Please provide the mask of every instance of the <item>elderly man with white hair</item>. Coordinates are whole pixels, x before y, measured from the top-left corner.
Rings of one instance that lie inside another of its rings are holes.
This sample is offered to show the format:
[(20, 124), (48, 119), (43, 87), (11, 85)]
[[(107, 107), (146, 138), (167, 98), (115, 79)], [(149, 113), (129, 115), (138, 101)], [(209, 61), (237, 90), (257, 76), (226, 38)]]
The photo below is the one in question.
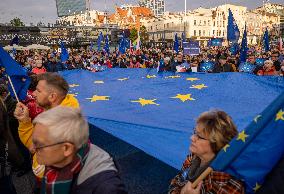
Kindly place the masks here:
[(42, 113), (33, 120), (35, 127), (32, 138), (33, 146), (34, 151), (37, 153), (37, 161), (38, 163), (46, 166), (41, 185), (41, 193), (52, 194), (78, 193), (91, 194), (122, 194), (127, 193), (125, 187), (120, 178), (116, 167), (111, 157), (105, 151), (89, 142), (89, 127), (80, 110), (68, 107), (59, 106)]

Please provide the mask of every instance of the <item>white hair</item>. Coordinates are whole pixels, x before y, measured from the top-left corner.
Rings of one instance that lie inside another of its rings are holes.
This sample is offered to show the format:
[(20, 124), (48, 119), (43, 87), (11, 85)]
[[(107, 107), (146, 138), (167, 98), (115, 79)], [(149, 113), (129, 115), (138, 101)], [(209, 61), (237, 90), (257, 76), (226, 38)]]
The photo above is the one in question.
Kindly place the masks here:
[(42, 124), (48, 128), (49, 139), (50, 138), (56, 142), (62, 142), (66, 141), (74, 144), (77, 149), (81, 148), (82, 145), (88, 143), (89, 133), (89, 129), (88, 124), (81, 112), (80, 109), (76, 108), (58, 106), (40, 114), (34, 119), (33, 124)]

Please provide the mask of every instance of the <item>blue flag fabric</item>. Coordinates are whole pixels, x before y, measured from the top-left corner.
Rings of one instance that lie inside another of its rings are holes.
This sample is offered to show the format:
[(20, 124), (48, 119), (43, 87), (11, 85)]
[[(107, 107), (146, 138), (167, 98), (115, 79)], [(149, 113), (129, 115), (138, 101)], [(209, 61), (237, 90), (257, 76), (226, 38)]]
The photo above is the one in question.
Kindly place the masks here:
[(60, 53), (61, 62), (66, 62), (69, 58), (69, 54), (66, 48), (65, 47), (64, 43), (62, 41), (61, 44), (61, 55)]
[(125, 54), (126, 50), (126, 45), (125, 34), (123, 31), (122, 38), (120, 40), (119, 47), (119, 51), (121, 54)]
[(230, 47), (230, 49), (229, 49), (232, 55), (236, 55), (239, 51), (239, 44), (237, 43), (233, 43)]
[(94, 46), (94, 44), (92, 40), (90, 46), (90, 51), (92, 51)]
[[(0, 66), (5, 68), (5, 73), (10, 77), (14, 87), (17, 95), (20, 100), (24, 100), (25, 99), (27, 95), (27, 91), (30, 84), (30, 79), (27, 74), (27, 71), (19, 64), (0, 46)], [(15, 97), (14, 93), (10, 84), (9, 82), (9, 90), (11, 94), (11, 95)]]
[(106, 35), (104, 48), (105, 52), (107, 52), (108, 55), (110, 53), (109, 40), (108, 35)]
[(176, 32), (175, 36), (174, 45), (174, 50), (177, 54), (179, 51), (179, 47), (178, 36)]
[(245, 27), (243, 35), (241, 44), (240, 57), (240, 62), (246, 62), (247, 56), (248, 47), (247, 40), (247, 35), (246, 24)]
[(243, 128), (236, 138), (231, 141), (229, 145), (225, 146), (223, 150), (221, 150), (211, 165), (216, 170), (221, 171), (225, 171), (245, 182), (246, 186), (246, 193), (254, 193), (261, 185), (264, 181), (265, 177), (284, 154), (284, 112), (284, 91), (261, 113), (255, 115), (255, 117), (247, 127)]
[(98, 37), (97, 42), (98, 51), (102, 50), (101, 49), (101, 43), (103, 39), (103, 35), (101, 31)]
[(10, 45), (11, 46), (13, 46), (15, 43), (15, 45), (19, 45), (19, 37), (17, 35), (11, 40)]
[(266, 52), (268, 52), (270, 50), (269, 43), (269, 37), (268, 30), (267, 27), (263, 37), (263, 43), (265, 51)]
[(212, 38), (210, 39), (209, 40), (207, 45), (208, 47), (217, 46), (222, 46), (223, 38)]
[(240, 34), (240, 32), (235, 20), (232, 13), (231, 9), (229, 9), (228, 21), (227, 30), (227, 40), (233, 42), (237, 42), (239, 38)]
[(284, 77), (262, 76), (256, 76), (251, 74), (239, 73), (222, 73), (216, 74), (194, 73), (181, 73), (163, 72), (157, 73), (157, 69), (126, 69), (114, 68), (99, 72), (93, 73), (88, 71), (80, 70), (65, 71), (61, 73), (68, 83), (73, 85), (70, 89), (70, 93), (74, 94), (79, 101), (84, 113), (88, 118), (89, 122), (111, 134), (139, 148), (154, 157), (179, 170), (188, 152), (189, 138), (195, 123), (195, 119), (203, 112), (215, 108), (222, 109), (232, 116), (234, 121), (240, 130), (244, 129), (255, 116), (264, 110), (284, 89)]

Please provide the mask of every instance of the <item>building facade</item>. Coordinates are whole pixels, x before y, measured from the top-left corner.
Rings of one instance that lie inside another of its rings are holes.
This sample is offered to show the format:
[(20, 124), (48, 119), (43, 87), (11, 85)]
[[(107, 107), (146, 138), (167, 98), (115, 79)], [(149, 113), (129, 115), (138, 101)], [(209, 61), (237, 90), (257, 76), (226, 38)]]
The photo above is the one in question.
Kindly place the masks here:
[(142, 7), (146, 7), (152, 10), (154, 15), (157, 16), (162, 16), (165, 12), (165, 1), (163, 0), (139, 0), (139, 5)]

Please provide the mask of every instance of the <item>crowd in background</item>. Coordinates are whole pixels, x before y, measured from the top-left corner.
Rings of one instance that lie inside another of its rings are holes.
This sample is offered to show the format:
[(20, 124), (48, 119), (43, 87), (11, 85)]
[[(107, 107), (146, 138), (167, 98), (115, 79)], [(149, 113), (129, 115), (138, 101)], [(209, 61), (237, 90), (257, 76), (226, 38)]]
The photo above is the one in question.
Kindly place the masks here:
[[(94, 72), (104, 70), (107, 68), (157, 68), (161, 71), (186, 72), (211, 72), (215, 73), (222, 72), (240, 72), (245, 71), (239, 58), (239, 54), (233, 55), (230, 51), (228, 47), (218, 47), (202, 48), (200, 54), (195, 56), (185, 55), (181, 52), (177, 53), (170, 48), (160, 49), (162, 48), (145, 48), (136, 51), (128, 49), (125, 54), (121, 54), (117, 49), (109, 53), (102, 51), (93, 50), (89, 47), (83, 47), (79, 48), (68, 48), (69, 58), (63, 62), (61, 59), (59, 50), (35, 50), (17, 51), (14, 55), (15, 59), (23, 66), (34, 73), (51, 72), (55, 72), (64, 70), (79, 69), (86, 69)], [(276, 47), (267, 52), (262, 51), (261, 47), (256, 46), (249, 49), (247, 57), (247, 63), (253, 66), (249, 73), (253, 73), (259, 75), (283, 75), (284, 69), (283, 59), (284, 57), (284, 49), (280, 49)]]

